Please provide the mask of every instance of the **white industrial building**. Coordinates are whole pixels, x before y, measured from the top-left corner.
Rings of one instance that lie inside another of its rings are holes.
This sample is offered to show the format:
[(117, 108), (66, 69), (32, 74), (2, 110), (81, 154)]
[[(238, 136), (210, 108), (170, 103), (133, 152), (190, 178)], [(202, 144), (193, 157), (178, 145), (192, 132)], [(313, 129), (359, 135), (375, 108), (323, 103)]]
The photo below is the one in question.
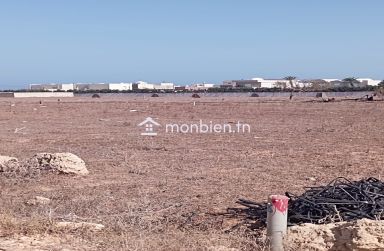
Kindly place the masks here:
[[(255, 80), (261, 83), (261, 88), (270, 88), (281, 87), (281, 85), (284, 85), (289, 88), (290, 86), (290, 82), (289, 80), (281, 79), (270, 79), (256, 78), (252, 78), (252, 80)], [(294, 80), (292, 81), (294, 85), (295, 87), (297, 83), (297, 80)]]
[(154, 85), (154, 89), (161, 90), (174, 90), (175, 86), (173, 83), (163, 82), (164, 83), (156, 84)]
[(376, 86), (383, 80), (375, 80), (368, 78), (358, 78), (357, 80), (364, 84), (372, 86)]
[(72, 83), (66, 84), (62, 84), (52, 83), (50, 84), (31, 84), (30, 86), (30, 90), (39, 91), (37, 90), (46, 91), (62, 91), (83, 90), (100, 90), (109, 89), (109, 85), (104, 83), (99, 83), (95, 84), (91, 83), (78, 83), (74, 84)]
[(117, 90), (119, 91), (132, 90), (132, 85), (134, 84), (130, 83), (109, 83), (109, 90)]
[(79, 83), (75, 84), (75, 89), (81, 91), (85, 91), (92, 90), (97, 91), (104, 90), (108, 90), (109, 88), (109, 84), (105, 83)]
[(174, 90), (175, 86), (173, 83), (165, 82), (158, 84), (153, 84), (142, 81), (139, 81), (135, 83), (137, 85), (137, 89), (146, 90)]
[(35, 91), (39, 90), (46, 91), (64, 91), (77, 90), (81, 91), (96, 90), (94, 91), (103, 90), (109, 90), (126, 91), (135, 89), (148, 90), (174, 90), (175, 86), (174, 84), (169, 82), (165, 82), (158, 84), (153, 84), (142, 81), (139, 81), (135, 83), (91, 83), (59, 84), (55, 83), (47, 84), (31, 84), (29, 89)]
[(194, 84), (193, 84), (189, 86), (188, 85), (188, 89), (193, 90), (197, 90), (195, 91), (202, 90), (209, 90), (207, 89), (212, 88), (216, 86), (214, 84), (206, 83), (196, 83)]
[(59, 85), (57, 84), (53, 84), (54, 83), (50, 84), (30, 84), (29, 89), (31, 90), (38, 91), (36, 90), (49, 91), (57, 91), (59, 89)]
[(154, 89), (154, 85), (143, 81), (139, 81), (134, 84), (137, 84), (137, 88), (140, 89), (149, 89), (153, 90)]
[(75, 87), (73, 83), (68, 83), (70, 84), (60, 84), (60, 90), (65, 91), (70, 91), (74, 90)]
[(51, 83), (49, 84), (30, 84), (30, 90), (36, 90), (53, 91), (59, 91), (57, 90), (65, 91), (69, 91), (74, 90), (75, 87), (73, 83), (65, 84)]

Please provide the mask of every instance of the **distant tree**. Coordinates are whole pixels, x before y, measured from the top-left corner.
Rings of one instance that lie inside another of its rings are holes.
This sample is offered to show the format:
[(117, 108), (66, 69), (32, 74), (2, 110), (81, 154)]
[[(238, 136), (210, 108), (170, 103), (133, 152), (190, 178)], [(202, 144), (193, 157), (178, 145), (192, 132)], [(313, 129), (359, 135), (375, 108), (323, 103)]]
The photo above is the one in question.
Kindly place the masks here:
[(308, 89), (313, 91), (326, 90), (331, 88), (331, 84), (328, 82), (324, 80), (320, 79), (315, 79), (313, 80), (308, 80), (307, 83), (311, 85), (309, 87)]
[(295, 88), (294, 87), (293, 81), (297, 79), (295, 76), (288, 76), (284, 78), (285, 80), (289, 81), (289, 84), (291, 88)]
[(284, 79), (289, 81), (289, 85), (291, 89), (290, 98), (289, 96), (290, 100), (293, 98), (293, 92), (295, 87), (293, 83), (294, 80), (296, 80), (296, 77), (294, 76), (288, 76), (284, 78)]
[(375, 91), (374, 95), (378, 96), (382, 96), (380, 97), (384, 96), (384, 80), (382, 81), (378, 84), (379, 85), (373, 88), (375, 88), (374, 91)]
[(344, 78), (343, 81), (349, 83), (351, 87), (355, 87), (355, 83), (359, 82), (356, 77), (346, 77), (348, 78)]
[(275, 84), (276, 87), (282, 89), (288, 88), (287, 87), (287, 86), (286, 82), (282, 81), (277, 81)]

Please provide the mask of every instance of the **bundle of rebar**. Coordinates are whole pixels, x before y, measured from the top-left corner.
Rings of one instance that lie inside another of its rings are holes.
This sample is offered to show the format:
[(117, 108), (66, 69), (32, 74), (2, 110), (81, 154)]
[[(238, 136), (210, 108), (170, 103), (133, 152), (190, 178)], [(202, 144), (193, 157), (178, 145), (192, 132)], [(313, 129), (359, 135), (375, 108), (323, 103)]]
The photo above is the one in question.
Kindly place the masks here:
[[(326, 186), (310, 187), (300, 196), (287, 192), (286, 195), (290, 198), (288, 212), (288, 221), (290, 225), (294, 225), (304, 223), (309, 223), (320, 224), (355, 220), (365, 218), (376, 220), (384, 220), (384, 182), (374, 178), (370, 178), (357, 181), (351, 181), (342, 177), (335, 179)], [(267, 212), (267, 204), (253, 202), (248, 200), (240, 199), (237, 203), (246, 207), (241, 213), (246, 214), (248, 219), (258, 220), (265, 223)], [(239, 213), (240, 211), (232, 208), (232, 213)]]

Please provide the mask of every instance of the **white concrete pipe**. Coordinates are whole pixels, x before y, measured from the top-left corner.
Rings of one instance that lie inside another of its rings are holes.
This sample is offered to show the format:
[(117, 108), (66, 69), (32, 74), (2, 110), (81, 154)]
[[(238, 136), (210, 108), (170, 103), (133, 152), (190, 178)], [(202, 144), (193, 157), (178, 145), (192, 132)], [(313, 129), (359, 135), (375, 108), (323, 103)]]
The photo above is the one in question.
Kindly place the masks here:
[(267, 233), (269, 241), (269, 244), (271, 251), (283, 251), (284, 249), (283, 243), (283, 239), (287, 232), (288, 204), (289, 198), (285, 196), (279, 195), (271, 195), (268, 199), (267, 222)]

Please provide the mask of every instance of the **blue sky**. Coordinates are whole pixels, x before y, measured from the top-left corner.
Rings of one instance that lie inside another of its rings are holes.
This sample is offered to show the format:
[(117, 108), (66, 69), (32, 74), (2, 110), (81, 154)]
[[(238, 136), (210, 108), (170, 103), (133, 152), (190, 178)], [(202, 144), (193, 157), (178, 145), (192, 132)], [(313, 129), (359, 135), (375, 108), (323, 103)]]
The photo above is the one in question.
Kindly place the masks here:
[(257, 77), (273, 78), (293, 75), (303, 78), (339, 78), (350, 76), (384, 79), (383, 55), (384, 49), (384, 20), (382, 16), (384, 1), (378, 0), (363, 1), (357, 0), (289, 1), (219, 0), (55, 0), (0, 0), (0, 88), (21, 88), (30, 83), (49, 82), (112, 82), (145, 80), (155, 82), (172, 81), (178, 84), (187, 84), (193, 82), (208, 82), (219, 83), (224, 80)]

